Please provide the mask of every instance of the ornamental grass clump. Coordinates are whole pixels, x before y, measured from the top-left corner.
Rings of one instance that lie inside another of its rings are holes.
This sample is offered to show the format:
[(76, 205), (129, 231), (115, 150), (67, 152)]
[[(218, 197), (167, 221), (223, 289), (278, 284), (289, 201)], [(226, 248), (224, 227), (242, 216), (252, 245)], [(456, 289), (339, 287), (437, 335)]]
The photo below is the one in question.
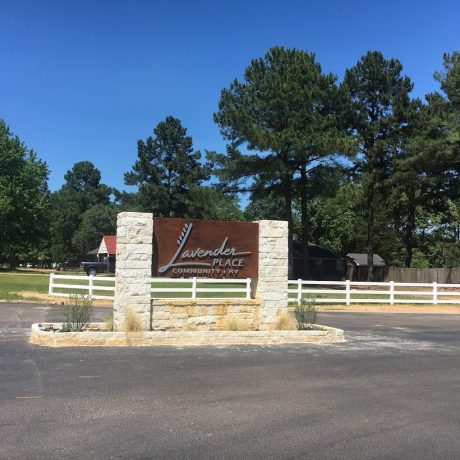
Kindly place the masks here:
[(273, 330), (296, 330), (297, 328), (297, 324), (298, 324), (291, 315), (287, 313), (283, 313), (277, 317), (277, 319), (273, 326)]
[(309, 298), (303, 298), (300, 303), (296, 306), (294, 311), (297, 322), (297, 330), (307, 330), (315, 328), (316, 319), (317, 315), (316, 306), (314, 300)]
[(90, 320), (92, 312), (92, 300), (87, 296), (75, 294), (71, 294), (68, 302), (64, 305), (63, 309), (64, 321), (61, 328), (61, 332), (81, 332)]
[(105, 321), (105, 330), (109, 332), (113, 332), (114, 324), (113, 317), (113, 313), (107, 317)]
[(229, 318), (228, 321), (228, 330), (231, 331), (248, 331), (249, 329), (249, 324), (245, 321), (238, 318)]
[(125, 313), (124, 321), (123, 324), (123, 328), (124, 332), (137, 332), (142, 331), (142, 326), (140, 318), (137, 312), (133, 310), (130, 308), (128, 308)]

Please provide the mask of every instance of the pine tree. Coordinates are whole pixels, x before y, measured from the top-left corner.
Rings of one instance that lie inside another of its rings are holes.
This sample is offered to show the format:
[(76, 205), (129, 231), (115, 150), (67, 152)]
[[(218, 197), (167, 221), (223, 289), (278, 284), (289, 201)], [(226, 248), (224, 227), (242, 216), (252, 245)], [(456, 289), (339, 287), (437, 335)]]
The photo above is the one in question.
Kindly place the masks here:
[(154, 137), (149, 137), (144, 141), (138, 140), (138, 158), (133, 166), (132, 171), (125, 174), (125, 184), (130, 185), (137, 185), (139, 189), (137, 200), (141, 208), (158, 216), (169, 217), (182, 217), (186, 216), (189, 203), (192, 198), (193, 188), (209, 178), (210, 174), (209, 166), (200, 163), (201, 153), (193, 150), (192, 138), (187, 133), (179, 119), (169, 116), (154, 128)]

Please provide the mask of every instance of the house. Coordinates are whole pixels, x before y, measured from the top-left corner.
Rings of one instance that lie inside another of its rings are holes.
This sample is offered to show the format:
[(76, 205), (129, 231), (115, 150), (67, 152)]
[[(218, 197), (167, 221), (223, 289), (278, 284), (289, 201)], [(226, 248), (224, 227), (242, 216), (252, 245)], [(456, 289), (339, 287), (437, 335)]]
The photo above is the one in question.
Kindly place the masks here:
[[(367, 253), (347, 253), (347, 279), (358, 281), (363, 281), (367, 280), (368, 272), (368, 257)], [(374, 276), (378, 276), (376, 277), (379, 278), (383, 275), (386, 270), (387, 265), (384, 259), (378, 254), (373, 254), (373, 258)]]
[(323, 281), (334, 281), (345, 280), (346, 270), (347, 265), (346, 260), (343, 256), (328, 249), (310, 242), (308, 244), (308, 267), (307, 274), (305, 274), (302, 265), (302, 246), (299, 241), (293, 240), (293, 278), (296, 279), (300, 278), (305, 279)]
[(100, 263), (108, 260), (111, 261), (115, 261), (116, 257), (116, 243), (117, 237), (114, 235), (104, 235), (102, 239), (99, 247), (97, 253), (97, 259)]

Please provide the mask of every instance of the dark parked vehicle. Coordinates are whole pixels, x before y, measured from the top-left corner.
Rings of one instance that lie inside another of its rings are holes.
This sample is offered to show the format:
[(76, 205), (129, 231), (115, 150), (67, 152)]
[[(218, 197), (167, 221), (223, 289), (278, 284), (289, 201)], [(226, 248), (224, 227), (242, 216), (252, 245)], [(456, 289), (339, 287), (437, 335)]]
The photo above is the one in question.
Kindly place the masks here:
[(78, 262), (74, 260), (68, 260), (61, 263), (58, 263), (56, 268), (57, 268), (58, 271), (75, 270), (80, 270), (81, 267), (80, 266), (79, 262)]
[(82, 268), (88, 276), (96, 276), (97, 273), (115, 273), (115, 261), (111, 260), (107, 260), (107, 258), (102, 262), (82, 262), (81, 266)]

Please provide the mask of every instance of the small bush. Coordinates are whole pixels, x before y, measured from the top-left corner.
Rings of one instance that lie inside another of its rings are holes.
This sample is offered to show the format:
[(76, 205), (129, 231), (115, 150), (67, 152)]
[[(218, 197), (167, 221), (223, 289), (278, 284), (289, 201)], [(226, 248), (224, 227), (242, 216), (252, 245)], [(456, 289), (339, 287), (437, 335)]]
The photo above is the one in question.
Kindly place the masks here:
[(142, 326), (138, 313), (133, 310), (130, 308), (128, 308), (125, 313), (123, 328), (125, 332), (137, 332), (142, 331)]
[(295, 306), (295, 315), (297, 322), (297, 329), (302, 330), (313, 329), (312, 325), (316, 323), (317, 312), (315, 303), (313, 299), (305, 298), (307, 299), (302, 299), (300, 304)]
[(293, 317), (292, 316), (286, 313), (284, 313), (279, 316), (278, 317), (273, 327), (274, 330), (293, 330), (297, 329), (297, 324)]
[(74, 294), (70, 296), (69, 301), (64, 305), (63, 309), (64, 321), (61, 330), (63, 332), (80, 332), (90, 320), (92, 312), (92, 301), (88, 296)]
[(249, 330), (249, 326), (247, 322), (238, 318), (229, 318), (228, 321), (228, 330), (233, 331), (245, 331)]

